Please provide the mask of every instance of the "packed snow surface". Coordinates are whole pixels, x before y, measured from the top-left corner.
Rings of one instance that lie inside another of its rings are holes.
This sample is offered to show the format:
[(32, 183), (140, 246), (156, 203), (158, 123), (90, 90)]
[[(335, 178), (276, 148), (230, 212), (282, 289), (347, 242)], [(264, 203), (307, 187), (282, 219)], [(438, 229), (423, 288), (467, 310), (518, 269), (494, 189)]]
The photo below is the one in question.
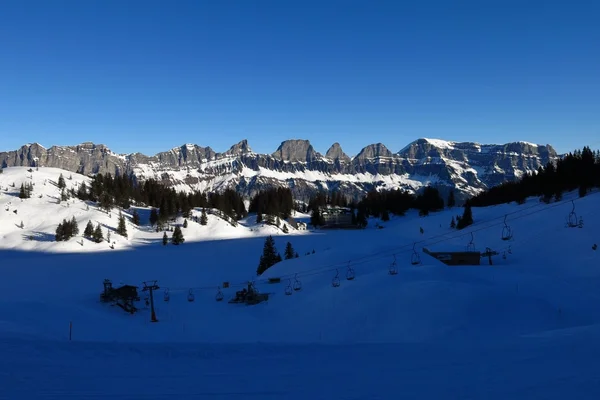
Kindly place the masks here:
[[(449, 228), (451, 217), (462, 214), (462, 209), (446, 210), (423, 218), (412, 212), (385, 222), (372, 218), (365, 230), (288, 230), (256, 223), (252, 215), (234, 226), (211, 213), (206, 227), (190, 219), (183, 246), (161, 246), (162, 234), (145, 225), (149, 210), (140, 208), (142, 227), (127, 223), (128, 239), (116, 235), (118, 209), (108, 214), (76, 199), (58, 203), (59, 189), (53, 185), (62, 171), (69, 188), (89, 178), (48, 167), (32, 172), (6, 167), (0, 177), (0, 274), (0, 398), (166, 398), (273, 399), (504, 398), (593, 399), (600, 397), (600, 293), (600, 252), (592, 247), (600, 242), (599, 195), (596, 191), (581, 199), (569, 192), (561, 202), (545, 204), (531, 198), (523, 205), (512, 204), (473, 209), (475, 224), (461, 232)], [(158, 322), (150, 323), (150, 309), (145, 303), (147, 292), (140, 292), (139, 311), (133, 315), (99, 301), (103, 279), (111, 279), (114, 285), (129, 284), (142, 287), (144, 281), (157, 280), (160, 289), (153, 294)], [(78, 236), (65, 243), (52, 241), (56, 224), (75, 215), (81, 232), (89, 219), (112, 231), (113, 250), (107, 242), (97, 244)], [(479, 251), (495, 250), (491, 266), (484, 257), (480, 266), (446, 266), (423, 252), (467, 248), (470, 244)], [(289, 240), (300, 257), (282, 261), (257, 278), (256, 269), (266, 235), (273, 235), (280, 254)], [(270, 297), (268, 302), (253, 306), (228, 304), (228, 300), (250, 280)], [(32, 198), (21, 201), (17, 196), (21, 182), (35, 182)], [(566, 228), (565, 221), (574, 206), (583, 228)], [(511, 240), (502, 240), (504, 216), (514, 235)], [(285, 289), (298, 281), (303, 288), (286, 296)], [(221, 302), (214, 301), (219, 289), (226, 298)], [(280, 283), (268, 284), (268, 278), (282, 278)], [(338, 276), (340, 287), (331, 285)], [(169, 302), (163, 299), (168, 288)]]

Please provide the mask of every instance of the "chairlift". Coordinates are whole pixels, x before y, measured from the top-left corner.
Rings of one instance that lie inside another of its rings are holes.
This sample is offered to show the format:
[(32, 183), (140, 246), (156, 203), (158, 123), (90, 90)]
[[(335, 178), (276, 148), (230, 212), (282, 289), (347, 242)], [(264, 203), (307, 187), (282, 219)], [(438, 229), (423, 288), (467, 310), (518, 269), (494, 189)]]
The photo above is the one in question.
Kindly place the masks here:
[(290, 295), (292, 295), (293, 291), (291, 281), (291, 279), (289, 279), (288, 282), (288, 284), (285, 289), (285, 294), (289, 296)]
[(354, 280), (355, 276), (355, 274), (354, 269), (350, 266), (350, 262), (348, 262), (346, 277), (347, 280)]
[(398, 271), (396, 257), (394, 254), (394, 260), (390, 265), (388, 271), (388, 272), (390, 275), (394, 275), (398, 274)]
[(295, 274), (294, 282), (293, 286), (293, 290), (296, 291), (300, 291), (302, 290), (302, 286), (301, 282), (298, 278), (298, 274)]
[(474, 236), (472, 231), (471, 233), (471, 239), (467, 246), (467, 251), (472, 252), (474, 252), (476, 250), (474, 240)]
[(579, 221), (575, 212), (575, 205), (573, 199), (572, 202), (572, 210), (569, 214), (567, 218), (567, 227), (578, 227), (579, 225)]
[(420, 256), (416, 250), (416, 243), (414, 243), (413, 246), (413, 252), (411, 256), (411, 264), (414, 265), (419, 265), (421, 262)]
[(218, 302), (222, 301), (224, 298), (224, 296), (221, 290), (220, 286), (218, 286), (218, 291), (215, 297), (215, 300)]
[(336, 274), (333, 279), (332, 282), (332, 286), (335, 287), (339, 287), (341, 283), (340, 280), (339, 276), (339, 272), (336, 268)]
[(581, 217), (580, 216), (578, 226), (579, 228), (583, 228), (583, 218)]
[(169, 290), (167, 287), (164, 292), (164, 301), (167, 302), (171, 299), (170, 298)]
[(188, 302), (193, 302), (195, 298), (194, 293), (193, 295), (193, 290), (191, 289), (189, 289), (188, 295), (187, 300), (188, 298)]
[(509, 226), (508, 225), (506, 221), (507, 217), (507, 215), (505, 215), (504, 220), (504, 226), (502, 232), (502, 240), (506, 241), (512, 239), (513, 235), (511, 227)]

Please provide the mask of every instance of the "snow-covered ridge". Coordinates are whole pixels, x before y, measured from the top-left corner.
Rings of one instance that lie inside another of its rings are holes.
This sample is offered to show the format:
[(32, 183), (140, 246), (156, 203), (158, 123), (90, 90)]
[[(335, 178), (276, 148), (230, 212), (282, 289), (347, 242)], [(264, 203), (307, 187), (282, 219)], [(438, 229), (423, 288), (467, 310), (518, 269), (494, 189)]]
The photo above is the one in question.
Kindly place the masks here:
[(513, 142), (502, 145), (485, 145), (428, 138), (414, 141), (396, 154), (380, 142), (365, 147), (355, 157), (348, 157), (337, 142), (324, 155), (316, 152), (308, 140), (283, 141), (273, 154), (260, 154), (252, 151), (245, 139), (221, 154), (208, 147), (202, 147), (189, 143), (152, 156), (146, 156), (140, 153), (116, 154), (103, 145), (86, 142), (76, 146), (55, 146), (47, 150), (37, 146), (24, 147), (17, 151), (0, 153), (0, 166), (38, 166), (55, 167), (88, 175), (99, 173), (129, 174), (141, 179), (156, 179), (179, 190), (221, 190), (233, 188), (250, 197), (262, 188), (273, 186), (289, 186), (297, 198), (306, 199), (319, 190), (339, 190), (348, 197), (358, 199), (369, 190), (396, 187), (414, 191), (424, 186), (422, 177), (432, 177), (425, 180), (447, 188), (454, 187), (461, 193), (469, 195), (507, 180), (515, 179), (555, 159), (556, 154), (550, 146), (533, 146)]

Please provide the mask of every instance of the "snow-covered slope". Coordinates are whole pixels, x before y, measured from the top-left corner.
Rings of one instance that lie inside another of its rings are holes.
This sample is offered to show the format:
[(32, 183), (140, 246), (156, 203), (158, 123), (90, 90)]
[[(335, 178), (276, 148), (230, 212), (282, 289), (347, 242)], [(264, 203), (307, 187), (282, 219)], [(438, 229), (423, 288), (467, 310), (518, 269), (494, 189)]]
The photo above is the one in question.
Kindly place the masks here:
[[(265, 235), (247, 221), (237, 227), (213, 225), (209, 234), (188, 234), (198, 239), (179, 246), (144, 245), (145, 231), (127, 244), (130, 251), (58, 254), (22, 250), (27, 243), (15, 244), (1, 251), (0, 310), (0, 349), (5, 367), (0, 370), (0, 384), (11, 399), (70, 393), (81, 397), (196, 398), (200, 396), (279, 398), (413, 398), (564, 398), (576, 392), (578, 398), (598, 398), (600, 389), (597, 378), (600, 325), (597, 288), (600, 283), (599, 252), (592, 247), (600, 244), (600, 216), (597, 205), (600, 193), (594, 192), (582, 199), (568, 193), (562, 202), (547, 205), (532, 198), (523, 206), (512, 204), (473, 209), (474, 225), (460, 232), (449, 228), (450, 219), (462, 210), (448, 210), (422, 218), (413, 213), (384, 222), (372, 220), (364, 231), (311, 231), (296, 235), (275, 235), (277, 250), (282, 251), (289, 240), (301, 257), (276, 264), (261, 277), (254, 276)], [(140, 311), (132, 316), (98, 301), (104, 279), (136, 285), (155, 278), (161, 288), (154, 297), (159, 323), (151, 323), (143, 292)], [(471, 242), (480, 252), (489, 248), (498, 252), (491, 265), (449, 267), (423, 253), (422, 249), (466, 248)], [(221, 289), (226, 301), (251, 278), (262, 292), (271, 293), (270, 302), (246, 307), (215, 301), (219, 285), (230, 281), (230, 289)], [(567, 228), (564, 221), (572, 209), (572, 198), (577, 216), (583, 218), (583, 228)], [(504, 216), (515, 234), (511, 241), (501, 240)], [(285, 287), (299, 280), (303, 289), (286, 296)], [(9, 167), (0, 178), (4, 189), (11, 172)], [(399, 272), (395, 276), (387, 273), (394, 259)], [(355, 280), (345, 280), (349, 266), (355, 273)], [(268, 277), (282, 277), (280, 284), (268, 284)], [(340, 287), (331, 286), (336, 273), (341, 279)], [(413, 266), (413, 246), (421, 262)], [(162, 299), (166, 288), (171, 296), (167, 303)], [(69, 322), (74, 336), (69, 344)], [(191, 289), (195, 301), (187, 301)]]
[[(0, 248), (52, 252), (89, 252), (126, 249), (137, 245), (162, 243), (163, 232), (156, 232), (148, 226), (149, 209), (137, 207), (121, 211), (126, 218), (127, 239), (115, 233), (118, 223), (118, 208), (108, 213), (97, 207), (94, 203), (72, 198), (67, 201), (60, 201), (61, 190), (57, 186), (59, 175), (63, 175), (68, 189), (76, 189), (83, 182), (89, 185), (90, 179), (82, 175), (55, 168), (30, 169), (25, 167), (13, 167), (4, 169), (0, 176), (0, 212), (2, 216), (0, 227)], [(242, 221), (235, 227), (209, 210), (207, 226), (203, 226), (190, 218), (188, 228), (184, 228), (184, 237), (188, 243), (208, 239), (253, 237), (270, 234), (282, 234), (283, 225), (288, 225), (289, 235), (301, 234), (305, 231), (298, 231), (283, 221), (279, 228), (262, 224), (256, 225), (252, 217)], [(55, 242), (56, 227), (65, 219), (70, 221), (73, 216), (77, 220), (80, 234), (66, 242)], [(96, 243), (83, 237), (83, 231), (88, 221), (92, 222), (94, 226), (101, 224), (105, 240), (110, 232), (110, 243), (106, 240), (101, 243)], [(19, 199), (20, 184), (33, 184), (33, 193), (29, 199)], [(140, 215), (142, 224), (138, 227), (131, 223), (131, 214), (135, 208)], [(199, 218), (202, 210), (193, 210), (192, 215)], [(180, 218), (172, 224), (182, 225), (184, 219)]]

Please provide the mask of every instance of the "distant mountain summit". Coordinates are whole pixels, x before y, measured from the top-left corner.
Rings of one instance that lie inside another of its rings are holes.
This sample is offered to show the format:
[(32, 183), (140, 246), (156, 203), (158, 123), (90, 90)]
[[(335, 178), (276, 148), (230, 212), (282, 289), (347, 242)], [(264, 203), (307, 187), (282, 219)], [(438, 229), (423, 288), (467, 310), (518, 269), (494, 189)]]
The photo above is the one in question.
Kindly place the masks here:
[(36, 143), (27, 144), (16, 150), (0, 153), (1, 167), (20, 166), (55, 167), (87, 175), (102, 173), (134, 175), (140, 182), (151, 177), (179, 190), (223, 191), (229, 187), (249, 196), (264, 188), (278, 186), (290, 187), (297, 198), (306, 200), (318, 191), (338, 191), (351, 198), (358, 198), (370, 190), (401, 188), (415, 192), (427, 185), (437, 186), (443, 193), (455, 188), (459, 199), (506, 181), (514, 180), (556, 159), (558, 155), (550, 145), (538, 145), (526, 142), (515, 142), (497, 145), (423, 138), (410, 143), (395, 154), (382, 143), (370, 144), (353, 157), (346, 156), (339, 143), (334, 143), (324, 155), (316, 151), (308, 140), (296, 139), (283, 141), (272, 154), (259, 154), (252, 151), (247, 140), (242, 140), (223, 153), (216, 152), (209, 147), (187, 144), (150, 156), (139, 153), (117, 154), (104, 145), (86, 142), (73, 146), (53, 146), (47, 149)]

